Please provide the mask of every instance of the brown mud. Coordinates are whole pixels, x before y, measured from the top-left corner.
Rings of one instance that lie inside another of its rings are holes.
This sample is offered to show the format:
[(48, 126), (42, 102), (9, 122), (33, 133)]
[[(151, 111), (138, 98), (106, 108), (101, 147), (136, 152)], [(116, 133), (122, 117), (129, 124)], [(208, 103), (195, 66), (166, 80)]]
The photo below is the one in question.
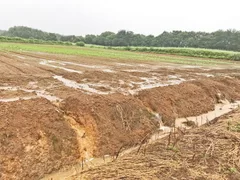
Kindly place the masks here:
[[(232, 101), (240, 99), (240, 89), (239, 70), (235, 65), (230, 68), (218, 67), (210, 68), (188, 67), (168, 63), (119, 60), (113, 60), (101, 58), (91, 58), (72, 56), (24, 52), (18, 53), (0, 52), (0, 173), (0, 179), (38, 179), (46, 175), (85, 160), (106, 155), (116, 155), (121, 148), (131, 147), (140, 143), (148, 134), (154, 132), (158, 127), (158, 114), (163, 117), (165, 125), (172, 125), (175, 118), (200, 115), (214, 109), (214, 105), (221, 100), (226, 100)], [(55, 76), (67, 79), (67, 83), (58, 78)], [(27, 101), (22, 99), (31, 97)]]
[(240, 98), (240, 80), (235, 78), (212, 78), (210, 79), (204, 79), (190, 82), (186, 82), (176, 86), (170, 86), (158, 88), (154, 88), (149, 90), (141, 91), (137, 96), (144, 104), (155, 112), (161, 114), (166, 125), (173, 125), (176, 118), (194, 116), (199, 115), (205, 113), (214, 109), (214, 105), (218, 102), (219, 98), (217, 97), (219, 93), (222, 99), (226, 99), (230, 101), (236, 100)]
[(240, 111), (238, 110), (234, 112), (217, 119), (210, 124), (196, 128), (191, 130), (173, 133), (167, 137), (159, 140), (152, 144), (146, 145), (138, 152), (134, 151), (127, 155), (119, 158), (117, 161), (106, 164), (99, 167), (92, 168), (81, 172), (68, 178), (72, 180), (85, 179), (155, 179), (161, 179), (165, 180), (172, 179), (190, 179), (223, 180), (229, 179), (234, 180), (240, 179), (240, 164), (239, 160), (240, 146), (240, 125), (239, 121), (240, 117)]

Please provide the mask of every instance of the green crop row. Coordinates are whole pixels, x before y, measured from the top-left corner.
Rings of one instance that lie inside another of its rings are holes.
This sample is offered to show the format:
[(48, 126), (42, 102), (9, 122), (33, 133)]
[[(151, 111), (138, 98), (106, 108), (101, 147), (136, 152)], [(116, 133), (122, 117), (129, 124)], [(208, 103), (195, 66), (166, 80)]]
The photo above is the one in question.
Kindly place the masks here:
[(137, 52), (144, 52), (162, 54), (168, 54), (184, 56), (195, 57), (204, 58), (223, 59), (231, 60), (240, 61), (240, 53), (238, 52), (229, 51), (211, 50), (207, 49), (189, 48), (159, 48), (137, 47), (104, 47), (108, 49), (121, 50)]

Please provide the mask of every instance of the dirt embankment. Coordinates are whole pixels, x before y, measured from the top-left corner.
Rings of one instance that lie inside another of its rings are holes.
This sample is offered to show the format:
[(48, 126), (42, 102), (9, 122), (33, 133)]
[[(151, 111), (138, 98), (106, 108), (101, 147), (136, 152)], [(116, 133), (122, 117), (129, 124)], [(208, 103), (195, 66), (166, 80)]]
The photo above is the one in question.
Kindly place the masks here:
[[(146, 90), (141, 92), (136, 96), (127, 96), (120, 94), (98, 95), (88, 95), (75, 89), (73, 95), (68, 97), (58, 107), (54, 105), (49, 101), (44, 99), (36, 99), (4, 103), (0, 103), (0, 175), (0, 179), (36, 179), (66, 166), (75, 164), (83, 158), (88, 158), (94, 156), (101, 156), (106, 154), (115, 155), (122, 146), (132, 146), (138, 143), (150, 132), (158, 128), (156, 118), (152, 112), (157, 112), (161, 114), (166, 124), (172, 124), (174, 117), (183, 117), (201, 114), (213, 109), (214, 105), (219, 98), (216, 94), (221, 93), (221, 98), (236, 99), (240, 98), (240, 80), (236, 78), (213, 78), (196, 81), (188, 82), (177, 85)], [(163, 149), (159, 149), (159, 153)], [(143, 163), (147, 163), (147, 159)]]
[(0, 103), (0, 179), (37, 179), (45, 174), (61, 168), (66, 165), (76, 163), (76, 159), (79, 159), (78, 146), (76, 139), (76, 135), (72, 128), (67, 124), (63, 118), (62, 113), (59, 112), (57, 108), (48, 101), (44, 99), (34, 99), (32, 100), (11, 102), (7, 103)]
[[(236, 78), (207, 78), (201, 80), (183, 83), (179, 85), (163, 87), (155, 88), (148, 90), (141, 91), (137, 96), (144, 104), (145, 106), (162, 115), (164, 123), (168, 125), (173, 125), (175, 117), (176, 118), (194, 116), (202, 114), (207, 112), (213, 110), (215, 105), (219, 99), (228, 99), (229, 101), (233, 100), (240, 99), (240, 80)], [(217, 96), (220, 95), (220, 97)]]
[(71, 117), (82, 126), (84, 127), (85, 131), (83, 138), (91, 136), (90, 140), (91, 139), (96, 142), (95, 147), (91, 147), (91, 149), (84, 149), (92, 155), (96, 156), (100, 156), (108, 154), (112, 155), (116, 155), (117, 151), (123, 146), (132, 146), (138, 143), (149, 133), (157, 128), (157, 122), (155, 118), (140, 101), (131, 96), (127, 96), (116, 94), (105, 96), (80, 94), (77, 96), (67, 98), (62, 104), (61, 109), (70, 117)]
[(240, 117), (240, 110), (221, 118), (213, 124), (204, 126), (184, 132), (172, 133), (170, 136), (160, 140), (155, 143), (144, 146), (139, 153), (133, 152), (121, 158), (114, 162), (98, 167), (93, 168), (82, 172), (68, 179), (74, 180), (81, 179), (132, 179), (158, 179), (167, 180), (171, 179), (220, 180), (240, 180), (240, 164), (239, 160), (240, 150), (240, 125), (239, 121)]
[(80, 162), (82, 158), (86, 159), (107, 154), (116, 155), (117, 151), (123, 146), (133, 146), (138, 143), (151, 131), (157, 128), (157, 123), (153, 116), (141, 102), (133, 97), (118, 94), (106, 96), (94, 95), (87, 95), (80, 92), (76, 95), (68, 98), (57, 107), (47, 100), (40, 98), (41, 99), (23, 100), (14, 102), (0, 103), (0, 175), (0, 179), (37, 179), (60, 169)]

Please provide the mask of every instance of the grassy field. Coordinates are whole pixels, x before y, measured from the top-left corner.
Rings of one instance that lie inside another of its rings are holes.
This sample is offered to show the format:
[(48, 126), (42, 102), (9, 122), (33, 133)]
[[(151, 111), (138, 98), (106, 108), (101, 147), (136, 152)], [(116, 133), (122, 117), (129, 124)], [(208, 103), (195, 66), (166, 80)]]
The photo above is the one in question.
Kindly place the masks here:
[[(224, 65), (236, 63), (234, 61), (226, 60), (204, 59), (203, 58), (178, 56), (170, 56), (167, 54), (161, 54), (142, 52), (128, 51), (123, 49), (119, 50), (103, 48), (91, 47), (64, 46), (56, 45), (48, 45), (32, 44), (10, 43), (0, 43), (0, 50), (5, 51), (23, 51), (42, 52), (60, 54), (73, 55), (77, 55), (89, 57), (96, 57), (112, 59), (138, 60), (151, 61), (159, 61), (164, 62), (184, 64), (199, 65), (220, 65), (220, 64)], [(166, 49), (168, 48), (163, 48)]]

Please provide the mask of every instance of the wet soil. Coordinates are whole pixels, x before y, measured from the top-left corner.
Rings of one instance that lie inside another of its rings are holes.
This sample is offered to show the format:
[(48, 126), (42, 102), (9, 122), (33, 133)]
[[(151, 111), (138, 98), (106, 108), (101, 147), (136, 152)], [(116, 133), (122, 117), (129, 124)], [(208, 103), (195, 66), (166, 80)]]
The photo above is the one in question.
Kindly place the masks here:
[(103, 59), (105, 58), (91, 58), (72, 56), (23, 52), (0, 52), (0, 163), (1, 179), (37, 179), (63, 168), (73, 165), (87, 159), (109, 155), (116, 155), (121, 147), (130, 147), (140, 143), (148, 134), (154, 132), (158, 127), (160, 115), (166, 125), (173, 125), (175, 118), (194, 116), (205, 113), (214, 109), (214, 105), (221, 99), (232, 101), (240, 98), (240, 72), (237, 65), (225, 67), (224, 66), (202, 67), (171, 64), (167, 63)]
[(70, 176), (67, 179), (75, 180), (80, 179), (161, 179), (165, 180), (172, 179), (195, 179), (218, 180), (231, 179), (235, 180), (240, 179), (239, 159), (240, 147), (239, 141), (240, 137), (239, 128), (240, 111), (238, 110), (234, 112), (217, 119), (210, 124), (187, 131), (180, 131), (173, 133), (166, 137), (155, 142), (155, 143), (146, 145), (138, 152), (134, 151), (120, 158), (116, 161), (80, 172), (76, 175)]

